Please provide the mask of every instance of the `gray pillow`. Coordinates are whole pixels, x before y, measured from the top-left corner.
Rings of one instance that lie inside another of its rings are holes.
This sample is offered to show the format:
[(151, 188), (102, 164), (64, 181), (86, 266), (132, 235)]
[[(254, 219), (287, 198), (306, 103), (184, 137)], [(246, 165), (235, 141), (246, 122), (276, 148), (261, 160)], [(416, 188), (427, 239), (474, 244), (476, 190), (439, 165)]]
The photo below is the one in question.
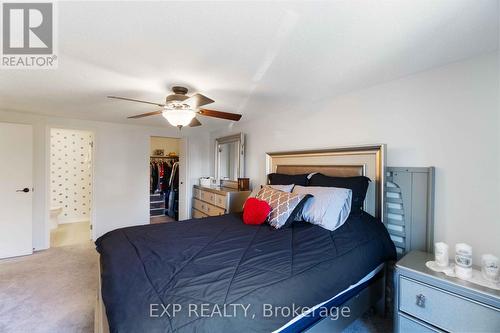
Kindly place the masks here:
[(325, 187), (307, 186), (307, 187), (296, 185), (293, 189), (293, 194), (311, 194), (313, 197), (308, 200), (304, 205), (299, 218), (304, 221), (318, 225), (328, 230), (332, 231), (338, 228), (344, 224), (350, 214), (352, 197), (352, 191), (348, 189), (332, 187)]

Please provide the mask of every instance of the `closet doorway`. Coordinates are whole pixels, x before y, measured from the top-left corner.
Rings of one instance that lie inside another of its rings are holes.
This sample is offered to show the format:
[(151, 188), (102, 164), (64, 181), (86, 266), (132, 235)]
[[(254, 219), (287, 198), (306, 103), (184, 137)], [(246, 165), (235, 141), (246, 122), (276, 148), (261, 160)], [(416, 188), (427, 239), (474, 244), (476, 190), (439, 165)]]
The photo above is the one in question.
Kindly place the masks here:
[(179, 220), (179, 202), (180, 194), (179, 177), (180, 167), (179, 163), (180, 159), (180, 139), (176, 138), (152, 136), (150, 140), (150, 224), (170, 222)]
[(50, 128), (50, 162), (49, 166), (50, 174), (49, 199), (50, 197), (49, 217), (50, 239), (50, 247), (56, 247), (86, 243), (92, 239), (92, 216), (93, 174), (93, 151), (94, 133), (87, 131), (67, 129)]

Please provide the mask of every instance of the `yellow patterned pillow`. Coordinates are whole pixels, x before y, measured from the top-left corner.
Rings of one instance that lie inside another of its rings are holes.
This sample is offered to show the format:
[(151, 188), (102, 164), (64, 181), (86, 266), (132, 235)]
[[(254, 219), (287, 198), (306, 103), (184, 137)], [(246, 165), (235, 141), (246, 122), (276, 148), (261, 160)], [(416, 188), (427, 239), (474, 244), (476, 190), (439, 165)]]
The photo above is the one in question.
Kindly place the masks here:
[(271, 207), (271, 211), (269, 217), (269, 224), (275, 228), (278, 229), (288, 224), (292, 223), (295, 217), (300, 211), (305, 202), (312, 196), (307, 194), (302, 194), (290, 193), (277, 190), (269, 186), (263, 186), (258, 193), (256, 197), (258, 199), (266, 201)]

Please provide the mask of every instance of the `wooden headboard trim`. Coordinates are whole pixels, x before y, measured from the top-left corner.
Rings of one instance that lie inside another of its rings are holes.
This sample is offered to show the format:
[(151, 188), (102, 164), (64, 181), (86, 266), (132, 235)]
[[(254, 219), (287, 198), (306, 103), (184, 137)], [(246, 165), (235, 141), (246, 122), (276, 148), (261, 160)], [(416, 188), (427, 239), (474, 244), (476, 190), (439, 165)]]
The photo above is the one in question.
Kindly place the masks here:
[(316, 150), (277, 152), (267, 153), (266, 160), (266, 174), (277, 172), (292, 174), (319, 172), (332, 176), (347, 176), (364, 175), (369, 177), (373, 183), (369, 192), (373, 195), (365, 201), (365, 208), (368, 200), (372, 200), (368, 208), (369, 212), (373, 214), (380, 219), (384, 219), (384, 196), (385, 144), (373, 145)]
[(340, 166), (318, 165), (307, 166), (301, 165), (279, 165), (279, 163), (276, 167), (276, 172), (281, 173), (293, 175), (298, 174), (302, 174), (314, 172), (319, 172), (325, 175), (330, 176), (339, 176), (346, 177), (357, 176), (361, 176), (365, 174), (365, 165), (345, 165)]

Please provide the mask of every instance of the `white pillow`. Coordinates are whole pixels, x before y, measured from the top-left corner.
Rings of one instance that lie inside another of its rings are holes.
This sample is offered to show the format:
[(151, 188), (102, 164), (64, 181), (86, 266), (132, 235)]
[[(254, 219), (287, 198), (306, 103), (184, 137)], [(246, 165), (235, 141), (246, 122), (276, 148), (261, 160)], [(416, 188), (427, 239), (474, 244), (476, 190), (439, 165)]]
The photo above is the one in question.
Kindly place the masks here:
[(287, 193), (291, 193), (294, 186), (294, 184), (289, 184), (291, 185), (259, 185), (254, 188), (251, 193), (249, 197), (256, 197), (262, 187), (267, 186), (268, 186), (276, 190), (282, 191)]
[(328, 230), (332, 231), (338, 228), (344, 224), (348, 217), (351, 209), (352, 191), (348, 189), (332, 187), (325, 187), (307, 186), (307, 187), (296, 185), (293, 189), (292, 193), (301, 194), (311, 194), (313, 197), (308, 200), (303, 207), (301, 217), (303, 221), (318, 225)]

